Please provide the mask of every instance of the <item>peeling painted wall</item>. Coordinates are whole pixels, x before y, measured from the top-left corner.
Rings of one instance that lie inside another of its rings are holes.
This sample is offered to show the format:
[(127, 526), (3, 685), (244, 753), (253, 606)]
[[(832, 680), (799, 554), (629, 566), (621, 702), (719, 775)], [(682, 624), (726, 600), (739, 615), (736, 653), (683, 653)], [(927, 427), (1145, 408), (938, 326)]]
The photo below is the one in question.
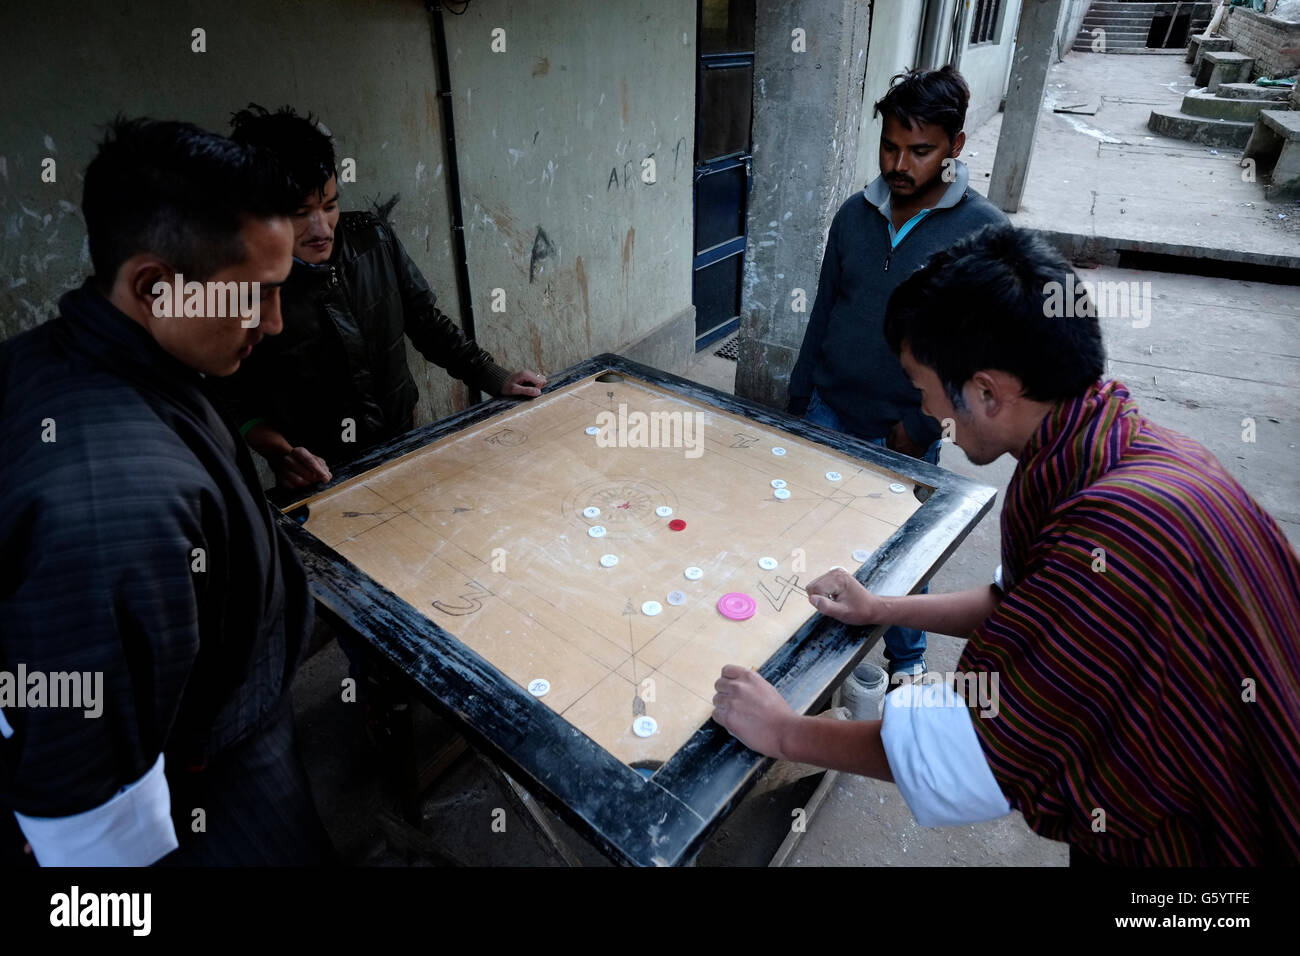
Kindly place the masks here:
[[(692, 199), (695, 99), (696, 13), (694, 0), (624, 0), (614, 3), (477, 1), (462, 16), (446, 18), (469, 262), (477, 337), (506, 365), (555, 370), (603, 351), (617, 351), (672, 320), (691, 322)], [(654, 183), (646, 183), (647, 159), (653, 160)], [(494, 289), (504, 308), (493, 311)], [(494, 52), (493, 41), (504, 41), (504, 51)]]
[[(536, 365), (552, 371), (603, 350), (619, 350), (674, 317), (689, 324), (696, 11), (692, 0), (607, 4), (476, 1), (464, 17), (447, 16), (472, 282), (481, 341), (507, 366)], [(105, 122), (115, 113), (185, 119), (225, 133), (230, 113), (252, 100), (272, 108), (287, 102), (320, 115), (335, 136), (338, 156), (356, 158), (358, 182), (341, 186), (343, 209), (366, 209), (400, 195), (391, 217), (397, 233), (449, 314), (459, 321), (430, 19), (417, 0), (235, 0), (219, 8), (194, 0), (150, 0), (123, 6), (54, 0), (28, 8), (4, 28), (0, 75), (9, 108), (0, 124), (0, 335), (10, 336), (52, 316), (59, 296), (91, 271), (80, 212), (81, 177)], [(465, 403), (463, 387), (407, 349), (421, 391), (420, 422), (444, 416)], [(41, 184), (40, 163), (49, 155), (57, 161), (57, 182)], [(191, 29), (205, 29), (207, 53), (191, 53)], [(492, 28), (506, 29), (506, 53), (491, 52)], [(655, 159), (656, 184), (643, 182), (641, 159)], [(506, 313), (491, 312), (493, 288), (505, 290)]]

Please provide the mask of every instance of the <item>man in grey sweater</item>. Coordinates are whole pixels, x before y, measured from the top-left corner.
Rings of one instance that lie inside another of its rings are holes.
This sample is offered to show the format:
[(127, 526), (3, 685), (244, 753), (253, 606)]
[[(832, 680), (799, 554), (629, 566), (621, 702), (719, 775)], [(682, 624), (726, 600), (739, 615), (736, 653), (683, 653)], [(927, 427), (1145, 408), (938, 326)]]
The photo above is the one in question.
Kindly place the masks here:
[[(970, 92), (959, 72), (949, 65), (934, 71), (913, 70), (893, 77), (890, 88), (873, 110), (884, 118), (879, 150), (880, 176), (843, 205), (833, 219), (824, 255), (818, 290), (801, 349), (789, 381), (789, 411), (814, 422), (937, 464), (940, 444), (940, 425), (922, 412), (919, 393), (911, 385), (882, 334), (886, 305), (894, 289), (933, 255), (990, 223), (1007, 223), (1005, 215), (969, 186), (969, 169), (957, 159), (965, 143), (964, 122)], [(925, 673), (925, 632), (894, 626), (884, 636), (892, 686)]]

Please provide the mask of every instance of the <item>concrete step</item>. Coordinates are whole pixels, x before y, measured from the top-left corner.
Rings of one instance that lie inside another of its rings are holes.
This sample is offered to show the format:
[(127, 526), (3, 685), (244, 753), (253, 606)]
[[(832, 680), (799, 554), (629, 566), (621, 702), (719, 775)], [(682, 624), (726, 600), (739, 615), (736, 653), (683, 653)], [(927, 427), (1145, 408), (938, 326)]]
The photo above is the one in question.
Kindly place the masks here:
[[(1161, 49), (1141, 47), (1106, 49), (1105, 54), (1117, 55), (1121, 54), (1130, 55), (1179, 55), (1183, 52), (1178, 49)], [(1092, 52), (1089, 46), (1071, 46), (1072, 52), (1088, 53)]]
[(1275, 102), (1285, 102), (1290, 98), (1291, 88), (1262, 86), (1252, 83), (1221, 83), (1216, 95), (1221, 98), (1235, 99), (1264, 100)]
[(1155, 109), (1151, 111), (1147, 128), (1159, 134), (1203, 145), (1239, 149), (1243, 148), (1249, 139), (1255, 123), (1213, 119), (1188, 115), (1180, 111)]
[[(1140, 11), (1151, 15), (1172, 13), (1177, 5), (1173, 2), (1153, 3), (1115, 2), (1111, 0), (1100, 0), (1091, 5), (1090, 11), (1109, 12)], [(1215, 0), (1204, 0), (1204, 2), (1184, 3), (1179, 14), (1181, 16), (1190, 14), (1194, 17), (1204, 17), (1208, 19), (1212, 12)]]
[(1195, 82), (1198, 87), (1204, 87), (1213, 92), (1224, 82), (1248, 82), (1256, 58), (1236, 51), (1218, 51), (1210, 50), (1201, 55), (1196, 71)]
[[(1157, 47), (1147, 47), (1144, 39), (1117, 39), (1109, 34), (1105, 36), (1105, 46), (1108, 50), (1121, 49), (1135, 49), (1153, 52), (1169, 52)], [(1073, 46), (1091, 49), (1093, 38), (1089, 36), (1077, 38)], [(1180, 49), (1175, 48), (1173, 52), (1179, 56), (1184, 52)]]
[(1277, 100), (1265, 99), (1250, 99), (1221, 97), (1203, 90), (1193, 90), (1184, 95), (1180, 111), (1189, 116), (1253, 123), (1261, 110), (1278, 108)]
[[(1121, 30), (1103, 29), (1108, 40), (1117, 39), (1135, 40), (1146, 43), (1145, 42), (1149, 34), (1147, 30)], [(1094, 34), (1094, 29), (1090, 28), (1084, 28), (1079, 33), (1078, 37), (1092, 37)]]
[(1098, 17), (1087, 16), (1080, 22), (1085, 26), (1104, 26), (1108, 28), (1127, 29), (1137, 30), (1150, 28), (1151, 18), (1133, 17)]

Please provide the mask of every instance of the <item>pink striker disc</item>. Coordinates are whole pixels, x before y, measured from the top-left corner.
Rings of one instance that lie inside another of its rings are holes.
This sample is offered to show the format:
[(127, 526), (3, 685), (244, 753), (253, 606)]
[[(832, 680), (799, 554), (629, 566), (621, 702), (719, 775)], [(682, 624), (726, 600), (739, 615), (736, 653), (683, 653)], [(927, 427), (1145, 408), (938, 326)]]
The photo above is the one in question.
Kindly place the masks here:
[(727, 618), (738, 621), (750, 618), (756, 612), (756, 602), (754, 598), (747, 594), (739, 592), (730, 592), (722, 596), (719, 600), (717, 606), (720, 613)]

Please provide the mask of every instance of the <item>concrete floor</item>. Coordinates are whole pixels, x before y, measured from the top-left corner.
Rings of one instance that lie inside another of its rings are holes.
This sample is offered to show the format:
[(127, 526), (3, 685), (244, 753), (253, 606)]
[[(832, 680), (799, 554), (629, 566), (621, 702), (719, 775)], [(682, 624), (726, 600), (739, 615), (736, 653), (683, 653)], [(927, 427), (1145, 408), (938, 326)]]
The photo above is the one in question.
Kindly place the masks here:
[[(1146, 126), (1152, 108), (1178, 109), (1184, 94), (1195, 85), (1181, 57), (1162, 55), (1111, 55), (1073, 52), (1050, 70), (1020, 211), (1010, 217), (1016, 225), (1097, 239), (1101, 244), (1184, 256), (1265, 263), (1300, 269), (1300, 202), (1266, 202), (1261, 183), (1244, 181), (1238, 150), (1194, 144), (1152, 133)], [(972, 184), (986, 195), (1003, 117), (999, 113), (977, 130), (970, 131), (961, 158), (970, 166)], [(1095, 116), (1055, 113), (1053, 108), (1087, 101), (1098, 106)]]
[[(1053, 69), (1051, 90), (1097, 90), (1104, 99), (1096, 116), (1067, 118), (1044, 110), (1022, 212), (1012, 218), (1019, 224), (1182, 247), (1185, 254), (1214, 257), (1216, 249), (1300, 260), (1300, 207), (1265, 203), (1260, 185), (1242, 183), (1231, 158), (1145, 131), (1145, 110), (1179, 96), (1190, 84), (1179, 57), (1073, 54)], [(1300, 546), (1300, 321), (1300, 287), (1102, 267), (1080, 270), (1081, 278), (1150, 283), (1152, 321), (1143, 329), (1122, 318), (1104, 321), (1110, 374), (1126, 384), (1147, 416), (1202, 441), (1278, 521), (1294, 545)], [(346, 860), (374, 865), (555, 864), (526, 826), (495, 834), (490, 826), (492, 808), (511, 806), (499, 782), (471, 758), (464, 758), (425, 799), (421, 834), (393, 834), (390, 796), (379, 781), (354, 710), (336, 703), (347, 664), (333, 644), (310, 660), (294, 683), (302, 745), (322, 814)], [(1017, 814), (980, 826), (934, 830), (918, 827), (893, 785), (841, 774), (790, 861), (792, 865), (984, 865), (1057, 866), (1066, 864), (1065, 846), (1036, 837)], [(1002, 496), (1015, 464), (1010, 458), (976, 469), (955, 446), (943, 450), (941, 465), (998, 488), (998, 503), (937, 574), (931, 590), (959, 590), (984, 584), (999, 561), (998, 518)], [(751, 862), (745, 847), (784, 836), (790, 816), (773, 793), (759, 793), (740, 812), (700, 856), (704, 863)], [(736, 364), (713, 355), (720, 342), (676, 374), (731, 392)], [(972, 133), (966, 153), (977, 184), (992, 161), (999, 120)], [(930, 635), (930, 670), (951, 671), (964, 643), (955, 636)], [(448, 731), (420, 708), (419, 739), (431, 746)], [(558, 825), (585, 864), (601, 864), (603, 859)], [(1254, 443), (1242, 442), (1242, 422), (1249, 417), (1257, 425)], [(868, 657), (881, 662), (879, 646)]]

